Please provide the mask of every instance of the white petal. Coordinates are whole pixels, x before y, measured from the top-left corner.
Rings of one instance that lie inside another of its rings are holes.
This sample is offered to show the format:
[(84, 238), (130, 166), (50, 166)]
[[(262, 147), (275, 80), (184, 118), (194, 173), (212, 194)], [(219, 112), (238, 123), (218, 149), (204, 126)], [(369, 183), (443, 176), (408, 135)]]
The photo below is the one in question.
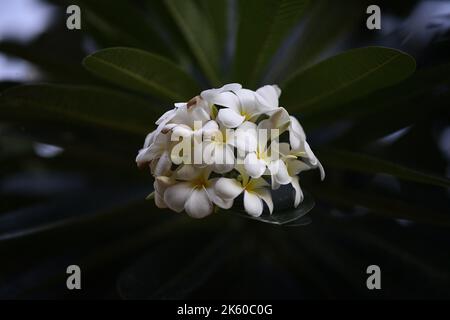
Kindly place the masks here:
[(166, 112), (157, 120), (155, 124), (159, 125), (163, 123), (167, 123), (169, 121), (174, 117), (175, 117), (176, 113), (176, 109), (173, 109)]
[(187, 105), (187, 103), (185, 102), (181, 102), (177, 103), (174, 103), (175, 108), (177, 108), (186, 107)]
[(264, 188), (259, 188), (261, 189), (256, 189), (254, 192), (266, 203), (269, 209), (270, 213), (272, 213), (274, 208), (271, 193), (268, 189)]
[(157, 207), (163, 209), (168, 207), (164, 200), (163, 196), (158, 192), (155, 191), (155, 203)]
[(157, 176), (167, 175), (172, 165), (169, 154), (168, 152), (164, 152), (158, 160), (153, 172), (154, 175)]
[(207, 95), (204, 98), (208, 103), (229, 108), (237, 112), (239, 112), (240, 108), (240, 105), (238, 97), (233, 93), (231, 92), (222, 92), (222, 93)]
[(155, 131), (152, 132), (147, 135), (145, 140), (143, 148), (147, 148), (148, 147), (153, 143), (156, 137), (157, 133), (156, 129)]
[(227, 128), (234, 128), (239, 126), (245, 119), (245, 117), (239, 114), (235, 111), (229, 108), (224, 108), (219, 110), (218, 114), (216, 119)]
[[(258, 125), (258, 129), (264, 129), (268, 130), (274, 129), (278, 130), (278, 135), (272, 136), (271, 138), (273, 139), (280, 135), (289, 128), (291, 120), (289, 115), (287, 111), (283, 108), (277, 108), (275, 111), (270, 113), (271, 114), (269, 118), (262, 121)], [(268, 135), (269, 134), (273, 135), (269, 130)]]
[(188, 138), (192, 136), (194, 132), (191, 127), (188, 126), (183, 124), (182, 124), (175, 126), (172, 130), (171, 141), (179, 141), (180, 136), (181, 137), (184, 138)]
[(191, 181), (195, 179), (200, 176), (201, 173), (198, 168), (197, 168), (192, 165), (185, 164), (176, 171), (176, 179), (184, 181)]
[(299, 181), (299, 177), (297, 176), (293, 177), (292, 178), (291, 183), (295, 191), (295, 195), (294, 206), (297, 207), (303, 201), (304, 197), (303, 193), (300, 187)]
[(269, 186), (269, 185), (265, 179), (261, 177), (262, 178), (252, 178), (249, 183), (247, 187), (248, 188), (249, 188), (252, 190), (264, 188)]
[(304, 141), (304, 149), (306, 153), (307, 157), (309, 160), (311, 164), (311, 165), (316, 166), (318, 164), (318, 160), (307, 142), (308, 141)]
[(242, 88), (242, 85), (238, 83), (230, 83), (225, 85), (221, 88), (219, 89), (223, 92), (226, 91), (236, 91)]
[(177, 212), (181, 212), (184, 208), (187, 201), (193, 191), (192, 184), (188, 182), (181, 182), (167, 188), (164, 194), (164, 201), (169, 208)]
[(185, 205), (185, 210), (188, 215), (194, 218), (200, 219), (205, 217), (212, 213), (213, 209), (213, 205), (205, 188), (197, 188), (192, 191), (190, 196)]
[(205, 136), (209, 137), (215, 134), (217, 133), (215, 132), (220, 132), (219, 130), (219, 126), (217, 122), (213, 120), (209, 120), (202, 128), (202, 130)]
[(188, 111), (191, 121), (193, 127), (193, 121), (200, 121), (205, 122), (211, 120), (210, 109), (206, 104), (202, 104), (189, 108)]
[(260, 88), (256, 91), (256, 98), (258, 102), (270, 110), (271, 109), (273, 109), (278, 108), (279, 104), (279, 97), (281, 93), (281, 91), (279, 87), (275, 85), (267, 85)]
[(240, 182), (234, 179), (226, 178), (220, 178), (215, 184), (215, 191), (218, 196), (225, 199), (234, 199), (242, 193), (243, 189), (243, 188)]
[(207, 100), (212, 97), (220, 93), (228, 91), (236, 91), (242, 88), (242, 87), (240, 84), (236, 83), (230, 83), (232, 84), (227, 84), (220, 88), (216, 88), (203, 91), (200, 95), (202, 98)]
[(279, 184), (284, 185), (289, 183), (291, 179), (288, 172), (286, 165), (282, 160), (275, 160), (277, 161), (272, 161), (268, 166), (269, 171), (271, 172), (272, 178), (274, 180), (279, 183)]
[(175, 181), (173, 178), (165, 176), (160, 176), (155, 178), (154, 185), (155, 191), (161, 194), (161, 195), (164, 194), (164, 193), (167, 188), (175, 183)]
[(300, 172), (305, 171), (312, 169), (312, 167), (302, 161), (294, 159), (288, 159), (286, 162), (288, 169), (289, 175), (291, 176), (295, 176), (299, 174)]
[(306, 139), (306, 136), (302, 127), (299, 122), (295, 117), (291, 116), (290, 119), (289, 134), (289, 138), (291, 146), (293, 150), (298, 150), (302, 147), (303, 143)]
[(258, 217), (262, 214), (263, 210), (263, 205), (262, 201), (256, 194), (251, 192), (245, 191), (244, 196), (244, 207), (247, 213), (252, 216), (257, 217)]
[(164, 200), (164, 194), (167, 188), (175, 183), (174, 180), (169, 177), (164, 176), (156, 177), (156, 178), (154, 182), (155, 196), (155, 203), (158, 208), (167, 208), (167, 205)]
[(235, 199), (223, 199), (225, 198), (219, 196), (216, 191), (217, 187), (217, 183), (220, 179), (221, 178), (210, 179), (210, 186), (206, 188), (209, 198), (213, 203), (220, 207), (224, 209), (228, 209), (232, 207), (234, 200)]
[(250, 176), (254, 178), (258, 178), (262, 176), (266, 170), (266, 166), (265, 162), (257, 158), (257, 157), (255, 153), (248, 153), (244, 161), (244, 165), (245, 169)]
[(214, 159), (214, 171), (221, 174), (228, 172), (232, 170), (233, 170), (235, 163), (234, 153), (232, 148), (228, 145), (222, 144), (216, 146), (215, 150)]
[(230, 143), (238, 149), (242, 151), (251, 152), (255, 152), (257, 149), (258, 138), (257, 133), (257, 126), (253, 123), (248, 121), (244, 121), (234, 132), (234, 134)]
[(153, 161), (153, 156), (150, 152), (150, 148), (148, 147), (140, 150), (139, 150), (138, 154), (136, 158), (137, 165), (140, 167), (142, 167), (149, 163), (152, 159)]
[(323, 167), (319, 161), (318, 160), (318, 165), (320, 172), (321, 180), (323, 181), (325, 178), (325, 172)]
[(253, 115), (262, 113), (264, 111), (263, 110), (256, 100), (256, 96), (255, 92), (247, 89), (236, 90), (235, 92), (239, 99), (240, 103), (240, 110), (243, 111), (249, 115)]
[[(291, 149), (289, 143), (281, 142), (283, 143), (279, 143), (278, 146), (279, 150), (278, 150), (280, 155), (284, 157), (290, 157), (291, 155)], [(294, 158), (296, 158), (295, 156)]]

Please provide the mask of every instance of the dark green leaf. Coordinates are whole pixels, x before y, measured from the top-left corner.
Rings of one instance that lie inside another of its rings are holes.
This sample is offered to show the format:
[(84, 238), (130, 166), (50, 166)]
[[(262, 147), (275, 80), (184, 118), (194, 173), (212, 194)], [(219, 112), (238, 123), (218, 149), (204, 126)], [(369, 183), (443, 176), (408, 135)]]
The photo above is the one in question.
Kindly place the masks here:
[(223, 42), (225, 39), (218, 39), (211, 22), (201, 9), (197, 2), (193, 1), (177, 0), (165, 0), (167, 5), (174, 18), (189, 44), (190, 48), (204, 72), (213, 85), (219, 85), (220, 81), (218, 73), (219, 67), (219, 62), (221, 55), (219, 42)]
[(279, 48), (282, 42), (292, 29), (299, 21), (309, 1), (305, 0), (239, 0), (239, 26), (235, 59), (235, 78), (249, 86), (254, 86), (257, 82), (265, 70), (270, 59), (276, 52)]
[[(357, 28), (360, 24), (366, 11), (368, 5), (358, 0), (334, 1), (336, 0), (315, 0), (311, 4), (304, 18), (304, 23), (298, 35), (294, 46), (288, 57), (285, 61), (280, 61), (277, 67), (283, 75), (291, 76), (293, 71), (298, 71), (303, 70), (322, 59), (328, 58), (336, 50), (333, 50), (335, 46), (340, 44), (341, 39), (349, 36), (353, 28)], [(278, 76), (277, 83), (282, 82), (283, 76)]]
[[(342, 119), (349, 120), (357, 120), (357, 125), (360, 129), (357, 134), (353, 131), (348, 134), (350, 139), (360, 139), (360, 134), (365, 135), (377, 135), (373, 132), (375, 127), (377, 131), (389, 132), (385, 125), (388, 121), (391, 126), (395, 126), (395, 122), (400, 123), (391, 132), (404, 127), (409, 124), (413, 123), (412, 119), (419, 119), (418, 115), (432, 111), (439, 107), (445, 106), (449, 94), (444, 91), (440, 90), (444, 84), (450, 84), (450, 80), (448, 76), (450, 69), (450, 64), (445, 64), (419, 70), (406, 80), (400, 84), (380, 90), (368, 95), (352, 101), (343, 105), (338, 108), (331, 109), (324, 113), (313, 114), (304, 118), (308, 127), (315, 127), (330, 124)], [(381, 121), (373, 120), (377, 118)], [(379, 125), (383, 122), (383, 126)], [(369, 125), (371, 128), (367, 129)]]
[(35, 123), (43, 120), (58, 123), (68, 123), (83, 124), (101, 128), (104, 127), (125, 132), (143, 134), (149, 131), (155, 121), (164, 110), (155, 107), (143, 100), (137, 99), (131, 96), (106, 89), (97, 87), (50, 85), (26, 85), (7, 90), (0, 97), (0, 114), (3, 119), (9, 118), (20, 122)]
[(102, 78), (124, 87), (143, 93), (152, 94), (169, 101), (186, 101), (198, 94), (199, 89), (195, 81), (179, 67), (163, 57), (140, 50), (129, 48), (119, 48), (110, 48), (99, 51), (85, 58), (83, 62), (84, 66), (90, 71)]
[(127, 0), (117, 0), (113, 1), (105, 0), (97, 0), (93, 1), (89, 0), (66, 0), (67, 5), (76, 4), (80, 6), (82, 14), (83, 29), (90, 33), (98, 41), (105, 46), (115, 46), (119, 45), (126, 46), (131, 46), (151, 50), (159, 54), (170, 55), (170, 52), (163, 38), (151, 24), (144, 12), (138, 6)]
[(348, 51), (321, 62), (295, 75), (286, 83), (281, 97), (283, 105), (291, 111), (300, 112), (304, 114), (323, 113), (342, 104), (388, 86), (391, 86), (405, 79), (413, 73), (416, 65), (414, 59), (410, 56), (397, 50), (379, 47), (367, 47)]
[(202, 234), (194, 235), (184, 232), (183, 236), (184, 248), (180, 250), (180, 239), (169, 239), (150, 253), (142, 258), (134, 265), (122, 273), (118, 281), (119, 294), (124, 298), (131, 299), (184, 299), (207, 280), (225, 260), (230, 252), (231, 240), (230, 234), (221, 234), (214, 236)]
[(404, 167), (400, 165), (387, 161), (366, 155), (347, 151), (337, 150), (330, 150), (321, 150), (318, 152), (318, 156), (322, 161), (325, 167), (333, 167), (355, 171), (366, 173), (385, 173), (402, 179), (421, 183), (434, 185), (444, 187), (450, 187), (450, 180), (444, 177), (441, 177)]
[(349, 206), (360, 206), (368, 209), (373, 213), (395, 219), (404, 219), (443, 226), (450, 226), (450, 217), (446, 212), (442, 212), (431, 210), (427, 207), (419, 207), (394, 198), (345, 187), (341, 185), (331, 185), (329, 186), (323, 186), (315, 187), (312, 191), (317, 198), (332, 202), (334, 204)]

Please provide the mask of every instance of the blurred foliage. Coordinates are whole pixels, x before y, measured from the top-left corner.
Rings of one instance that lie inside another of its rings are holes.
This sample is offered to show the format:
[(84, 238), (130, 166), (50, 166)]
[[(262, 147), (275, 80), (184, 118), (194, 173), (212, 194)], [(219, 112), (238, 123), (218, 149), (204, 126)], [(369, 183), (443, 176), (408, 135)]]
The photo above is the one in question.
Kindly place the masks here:
[[(58, 8), (53, 25), (46, 32), (28, 44), (0, 41), (0, 52), (29, 61), (41, 71), (42, 84), (0, 83), (0, 257), (0, 298), (259, 298), (364, 297), (369, 298), (450, 297), (449, 244), (449, 146), (441, 142), (449, 127), (449, 38), (431, 43), (419, 53), (413, 52), (419, 68), (405, 45), (385, 49), (385, 33), (365, 30), (367, 1), (241, 0), (172, 0), (49, 1)], [(306, 218), (294, 221), (303, 212), (281, 212), (265, 224), (222, 211), (201, 222), (158, 208), (144, 198), (153, 190), (149, 175), (136, 169), (133, 161), (146, 133), (152, 130), (155, 119), (174, 102), (188, 100), (201, 89), (236, 81), (253, 89), (262, 84), (281, 83), (283, 106), (298, 116), (326, 170), (328, 178), (321, 184), (315, 172), (301, 173), (301, 183), (315, 199), (316, 206)], [(65, 287), (65, 268), (71, 264), (79, 264), (83, 271), (83, 291), (69, 293)], [(383, 12), (401, 19), (409, 15), (418, 1), (380, 1)], [(365, 288), (366, 266), (377, 263), (383, 271), (383, 291), (371, 292)], [(68, 31), (65, 27), (65, 6), (77, 3), (82, 9), (82, 31)], [(61, 154), (44, 157), (41, 142), (63, 147)], [(94, 44), (98, 51), (86, 50), (86, 42)]]

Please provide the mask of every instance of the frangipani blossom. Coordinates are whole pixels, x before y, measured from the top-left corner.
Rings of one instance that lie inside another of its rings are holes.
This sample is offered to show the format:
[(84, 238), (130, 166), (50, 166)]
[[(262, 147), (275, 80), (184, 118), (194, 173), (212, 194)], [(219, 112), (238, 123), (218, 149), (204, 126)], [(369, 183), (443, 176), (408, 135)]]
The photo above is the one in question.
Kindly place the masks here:
[(153, 134), (148, 137), (148, 141), (146, 143), (147, 147), (141, 149), (136, 159), (137, 162), (140, 167), (150, 164), (151, 172), (156, 176), (165, 175), (170, 168), (172, 164), (168, 147), (170, 143), (170, 139), (169, 135), (165, 134), (158, 134), (160, 135)]
[[(184, 103), (176, 103), (174, 108), (166, 113), (156, 122), (157, 128), (146, 137), (144, 147), (139, 151), (136, 161), (140, 167), (149, 167), (154, 177), (154, 196), (156, 205), (160, 208), (168, 208), (177, 212), (185, 211), (190, 217), (203, 218), (213, 213), (216, 206), (225, 209), (231, 208), (236, 198), (242, 194), (244, 209), (249, 215), (257, 217), (264, 213), (264, 202), (272, 215), (274, 208), (271, 191), (283, 185), (291, 184), (295, 191), (294, 207), (297, 207), (304, 199), (298, 175), (302, 171), (319, 168), (323, 180), (325, 171), (306, 141), (306, 135), (297, 119), (289, 115), (286, 109), (279, 106), (280, 89), (275, 85), (263, 86), (254, 92), (234, 83), (219, 88), (204, 91), (199, 95)], [(279, 143), (280, 136), (288, 130), (290, 143)]]
[(226, 201), (233, 201), (242, 193), (244, 193), (243, 202), (244, 200), (244, 208), (248, 214), (255, 217), (259, 217), (263, 212), (263, 200), (269, 208), (271, 214), (273, 211), (273, 201), (270, 192), (268, 188), (269, 184), (264, 179), (260, 178), (253, 179), (248, 175), (242, 167), (238, 167), (240, 174), (240, 180), (227, 178), (220, 178), (215, 185), (216, 194), (218, 196)]
[(320, 170), (321, 180), (324, 180), (325, 174), (323, 167), (313, 152), (306, 140), (306, 136), (302, 127), (296, 118), (291, 116), (291, 123), (289, 127), (289, 138), (291, 149), (288, 154), (300, 157), (309, 162), (311, 166)]
[(248, 153), (244, 160), (245, 168), (249, 175), (254, 178), (258, 178), (265, 174), (271, 174), (272, 186), (288, 184), (290, 180), (288, 175), (286, 166), (280, 157), (278, 150), (278, 143), (274, 139), (283, 133), (289, 127), (290, 121), (289, 115), (284, 108), (279, 108), (267, 119), (263, 120), (256, 126), (251, 134), (256, 136), (256, 143), (254, 151)]
[(223, 174), (232, 171), (235, 165), (233, 135), (228, 133), (226, 129), (213, 120), (210, 120), (203, 128), (203, 139), (204, 137), (203, 153), (206, 164), (209, 164), (214, 172)]
[(232, 201), (226, 201), (218, 197), (215, 192), (215, 185), (218, 179), (209, 179), (211, 171), (209, 168), (198, 169), (190, 165), (183, 165), (175, 174), (175, 179), (177, 182), (167, 188), (164, 193), (164, 202), (169, 208), (177, 212), (182, 212), (184, 209), (188, 215), (194, 218), (203, 218), (212, 213), (213, 211), (213, 204), (216, 204), (224, 208), (230, 208), (232, 204)]
[(259, 116), (278, 108), (278, 97), (280, 92), (281, 92), (277, 86), (264, 86), (255, 92), (247, 89), (240, 89), (229, 87), (227, 87), (228, 91), (224, 90), (202, 93), (202, 98), (203, 98), (210, 103), (223, 107), (219, 111), (216, 120), (228, 128), (235, 128), (242, 124), (245, 121), (256, 121)]

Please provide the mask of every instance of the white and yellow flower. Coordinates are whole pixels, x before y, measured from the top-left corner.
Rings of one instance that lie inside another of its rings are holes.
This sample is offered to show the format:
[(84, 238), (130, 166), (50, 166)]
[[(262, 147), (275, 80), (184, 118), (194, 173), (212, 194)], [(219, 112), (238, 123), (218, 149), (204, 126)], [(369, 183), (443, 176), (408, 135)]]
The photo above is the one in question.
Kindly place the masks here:
[(171, 209), (177, 212), (185, 211), (190, 216), (194, 218), (204, 218), (212, 213), (214, 204), (218, 205), (224, 208), (230, 208), (233, 202), (225, 200), (217, 196), (215, 188), (218, 178), (210, 179), (209, 177), (211, 172), (211, 168), (204, 168), (200, 169), (190, 165), (183, 165), (180, 169), (175, 172), (174, 183), (166, 188), (163, 195), (164, 203)]
[[(239, 84), (233, 83), (219, 88), (204, 91), (199, 95), (184, 103), (176, 103), (174, 108), (160, 117), (156, 123), (157, 128), (146, 137), (143, 148), (139, 151), (136, 161), (140, 167), (149, 167), (154, 177), (154, 196), (156, 205), (161, 208), (168, 208), (177, 212), (185, 211), (191, 217), (202, 218), (211, 214), (216, 206), (226, 209), (232, 208), (235, 198), (243, 194), (243, 207), (248, 214), (257, 217), (263, 213), (265, 205), (271, 214), (274, 209), (271, 192), (283, 185), (291, 184), (295, 191), (294, 205), (297, 207), (303, 200), (303, 196), (298, 175), (302, 171), (319, 168), (323, 180), (325, 175), (323, 168), (307, 142), (305, 133), (297, 119), (289, 115), (285, 109), (279, 106), (280, 89), (274, 85), (264, 86), (255, 91), (245, 89)], [(279, 136), (288, 130), (290, 143), (279, 143)]]
[(266, 204), (271, 214), (273, 211), (273, 203), (271, 194), (269, 188), (269, 184), (262, 178), (252, 178), (246, 173), (244, 168), (238, 166), (237, 168), (240, 173), (239, 179), (225, 178), (220, 178), (215, 185), (216, 195), (221, 198), (228, 204), (229, 201), (233, 202), (240, 194), (244, 193), (243, 199), (245, 211), (251, 216), (258, 217), (263, 213), (263, 202)]

